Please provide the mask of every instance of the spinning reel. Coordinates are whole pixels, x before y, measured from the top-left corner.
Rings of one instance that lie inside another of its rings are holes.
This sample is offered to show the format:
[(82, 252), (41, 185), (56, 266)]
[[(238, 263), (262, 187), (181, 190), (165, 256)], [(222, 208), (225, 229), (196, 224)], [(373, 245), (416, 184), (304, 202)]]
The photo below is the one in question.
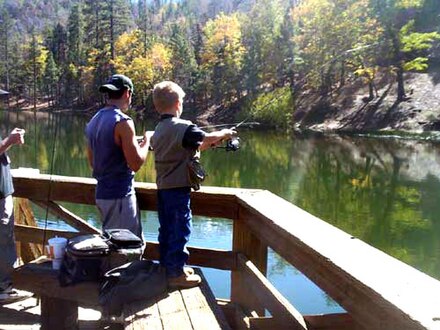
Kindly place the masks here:
[(240, 138), (238, 137), (233, 137), (229, 139), (228, 139), (226, 143), (226, 146), (224, 147), (227, 152), (229, 151), (233, 151), (233, 152), (237, 151), (240, 147)]

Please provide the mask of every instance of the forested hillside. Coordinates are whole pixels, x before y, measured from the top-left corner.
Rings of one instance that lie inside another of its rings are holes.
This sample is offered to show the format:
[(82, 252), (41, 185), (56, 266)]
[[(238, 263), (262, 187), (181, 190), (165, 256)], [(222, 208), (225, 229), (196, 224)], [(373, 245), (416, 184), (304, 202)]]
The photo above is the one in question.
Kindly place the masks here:
[(440, 35), (440, 5), (438, 0), (181, 0), (64, 0), (0, 0), (0, 87), (11, 92), (10, 104), (56, 107), (82, 109), (97, 106), (103, 101), (96, 88), (113, 73), (124, 73), (134, 80), (136, 92), (133, 106), (138, 112), (151, 111), (151, 89), (155, 83), (167, 79), (180, 83), (187, 93), (187, 107), (199, 115), (207, 112), (233, 115), (239, 108), (243, 110), (242, 116), (249, 116), (268, 124), (281, 127), (289, 125), (304, 96), (335, 97), (345, 86), (362, 85), (366, 87), (365, 102), (379, 97), (376, 84), (385, 77), (396, 82), (396, 102), (404, 101), (407, 96), (404, 77), (404, 71), (426, 71), (429, 65), (438, 65), (440, 56), (435, 49)]

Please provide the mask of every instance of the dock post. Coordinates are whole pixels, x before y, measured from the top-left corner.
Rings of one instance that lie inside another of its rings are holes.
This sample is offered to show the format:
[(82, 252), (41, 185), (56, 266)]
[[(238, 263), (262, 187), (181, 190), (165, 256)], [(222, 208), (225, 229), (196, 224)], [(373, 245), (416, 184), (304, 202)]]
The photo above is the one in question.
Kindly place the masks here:
[(79, 329), (78, 322), (78, 304), (73, 301), (63, 300), (65, 299), (52, 298), (45, 296), (41, 296), (41, 329), (44, 330), (62, 329), (69, 330), (75, 330)]
[[(252, 215), (248, 214), (243, 207), (239, 207), (238, 218), (234, 220), (233, 229), (233, 251), (237, 253), (242, 253), (251, 261), (252, 261), (262, 274), (266, 274), (267, 270), (267, 255), (268, 251), (267, 247), (258, 237), (253, 234), (251, 229), (247, 224), (251, 219)], [(250, 291), (243, 277), (243, 275), (239, 268), (232, 271), (231, 278), (231, 301), (237, 304), (251, 312), (255, 312), (260, 316), (264, 316), (265, 310), (262, 303), (258, 301), (256, 295)]]

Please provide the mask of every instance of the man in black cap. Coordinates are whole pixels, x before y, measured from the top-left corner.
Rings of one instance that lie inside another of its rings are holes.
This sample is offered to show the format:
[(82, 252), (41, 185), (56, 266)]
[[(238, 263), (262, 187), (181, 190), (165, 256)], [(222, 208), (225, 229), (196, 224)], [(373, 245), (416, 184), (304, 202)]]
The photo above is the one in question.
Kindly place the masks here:
[(142, 239), (142, 228), (140, 220), (140, 214), (133, 185), (134, 181), (134, 173), (139, 170), (147, 158), (149, 143), (149, 136), (146, 131), (141, 142), (137, 142), (133, 120), (125, 113), (129, 108), (134, 90), (132, 81), (124, 75), (114, 74), (106, 84), (102, 85), (98, 90), (102, 93), (107, 93), (108, 97), (107, 105), (94, 115), (86, 127), (86, 133), (88, 141), (88, 158), (93, 171), (93, 176), (97, 179), (96, 196), (96, 204), (101, 214), (104, 229), (128, 229)]

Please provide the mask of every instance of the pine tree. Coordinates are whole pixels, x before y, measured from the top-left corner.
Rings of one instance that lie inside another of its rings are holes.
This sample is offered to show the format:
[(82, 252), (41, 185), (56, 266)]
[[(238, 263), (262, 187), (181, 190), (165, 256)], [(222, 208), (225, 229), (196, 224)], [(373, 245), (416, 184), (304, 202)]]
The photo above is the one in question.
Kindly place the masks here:
[(150, 9), (148, 5), (147, 0), (139, 0), (138, 3), (138, 14), (137, 25), (142, 34), (142, 39), (144, 47), (143, 51), (144, 51), (143, 55), (146, 56), (148, 49), (148, 40), (149, 36), (151, 33), (152, 26), (151, 25), (152, 20), (151, 13)]
[(50, 36), (47, 41), (47, 48), (52, 52), (54, 61), (59, 65), (66, 62), (67, 58), (67, 49), (68, 45), (67, 34), (66, 29), (59, 23), (55, 25), (55, 26), (50, 33)]
[(43, 45), (41, 36), (37, 35), (35, 31), (31, 31), (31, 35), (27, 51), (27, 60), (25, 61), (25, 65), (30, 84), (28, 87), (31, 91), (33, 107), (35, 111), (37, 107), (37, 100), (41, 89), (42, 81), (42, 77), (45, 69), (46, 57), (48, 52)]
[(190, 42), (188, 37), (182, 27), (176, 24), (172, 24), (172, 30), (171, 35), (169, 43), (171, 47), (173, 56), (172, 55), (173, 71), (173, 79), (180, 84), (184, 86), (191, 86), (191, 77), (195, 70), (197, 65), (195, 59), (194, 50)]
[[(4, 88), (9, 91), (11, 88), (10, 82), (11, 66), (11, 60), (10, 56), (11, 50), (10, 44), (11, 42), (12, 30), (13, 22), (9, 14), (5, 8), (0, 8), (0, 52), (3, 56), (0, 57), (0, 73), (1, 79), (0, 81), (4, 83)], [(9, 97), (8, 100), (9, 103)]]
[(85, 16), (87, 35), (86, 42), (92, 46), (89, 51), (88, 66), (93, 71), (93, 78), (92, 89), (94, 90), (114, 72), (114, 68), (112, 64), (115, 57), (115, 42), (120, 35), (128, 29), (130, 18), (129, 6), (126, 0), (113, 0), (109, 1), (85, 0), (85, 6), (84, 10)]
[(51, 51), (49, 51), (46, 60), (44, 76), (43, 80), (46, 94), (49, 98), (48, 102), (50, 106), (58, 103), (57, 96), (58, 83), (59, 73), (57, 66), (55, 62), (54, 57)]
[(85, 25), (83, 11), (83, 7), (80, 2), (72, 7), (69, 17), (67, 26), (68, 38), (67, 42), (68, 44), (68, 51), (66, 67), (66, 83), (69, 88), (65, 89), (64, 97), (68, 103), (76, 99), (79, 104), (83, 104), (85, 102), (84, 97), (84, 88), (82, 83), (84, 67), (86, 63), (86, 57), (85, 53), (86, 49), (84, 41), (85, 39)]

